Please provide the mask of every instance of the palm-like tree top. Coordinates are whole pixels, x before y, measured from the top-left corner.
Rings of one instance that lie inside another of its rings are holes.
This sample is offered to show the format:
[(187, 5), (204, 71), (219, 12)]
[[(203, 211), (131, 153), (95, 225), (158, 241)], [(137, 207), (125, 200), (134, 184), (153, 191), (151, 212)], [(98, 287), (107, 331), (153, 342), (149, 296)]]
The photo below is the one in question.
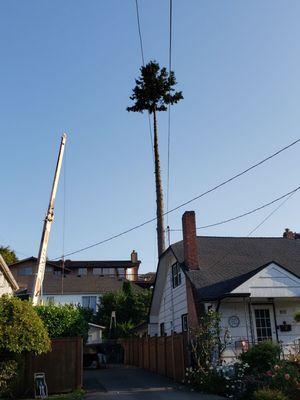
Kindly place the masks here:
[(173, 86), (177, 84), (173, 70), (169, 74), (164, 66), (161, 70), (158, 63), (154, 61), (150, 61), (147, 65), (140, 68), (141, 76), (136, 80), (136, 85), (133, 90), (133, 94), (129, 98), (135, 102), (133, 106), (127, 107), (127, 111), (142, 112), (146, 110), (150, 113), (157, 111), (167, 111), (167, 105), (176, 103), (183, 98), (181, 91), (175, 92)]

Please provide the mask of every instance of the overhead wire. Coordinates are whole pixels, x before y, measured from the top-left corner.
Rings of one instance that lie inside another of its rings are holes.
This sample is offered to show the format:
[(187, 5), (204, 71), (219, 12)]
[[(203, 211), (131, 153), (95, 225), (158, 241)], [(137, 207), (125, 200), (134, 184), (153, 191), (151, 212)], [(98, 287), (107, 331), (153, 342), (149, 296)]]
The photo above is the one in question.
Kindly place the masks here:
[[(273, 200), (253, 209), (249, 211), (243, 213), (237, 216), (233, 217), (214, 223), (202, 226), (195, 228), (198, 230), (200, 230), (217, 226), (225, 224), (242, 218), (246, 216), (250, 215), (267, 207), (287, 197), (288, 196), (295, 194), (300, 188), (300, 186), (298, 186), (298, 187), (279, 197)], [(182, 231), (182, 229), (170, 229), (171, 232), (178, 232)]]
[[(140, 47), (141, 57), (143, 67), (145, 66), (145, 62), (144, 51), (142, 35), (141, 29), (140, 16), (139, 9), (138, 0), (135, 0), (136, 10), (136, 14), (138, 31)], [(152, 155), (153, 161), (153, 166), (154, 164), (154, 149), (153, 136), (152, 132), (150, 116), (150, 112), (148, 112), (148, 120), (149, 132), (151, 148)]]
[[(167, 213), (169, 210), (169, 206), (170, 184), (170, 154), (171, 132), (171, 104), (169, 104), (168, 107), (168, 132), (167, 153), (167, 199), (166, 203), (167, 207), (166, 206)], [(173, 21), (173, 4), (172, 0), (169, 0), (169, 76), (170, 76), (172, 65), (172, 41)], [(168, 218), (169, 214), (167, 214), (167, 226), (169, 225), (168, 222)]]
[[(288, 201), (292, 198), (291, 197), (295, 195), (295, 194), (299, 189), (300, 188), (296, 188), (284, 197), (289, 196), (282, 202), (273, 210), (265, 217), (263, 219), (254, 229), (250, 230), (246, 237), (249, 237), (260, 227), (275, 213)], [(224, 256), (223, 256), (214, 263), (211, 267), (211, 269), (215, 268), (218, 264), (226, 259), (229, 254), (231, 254), (231, 251), (227, 251), (229, 252), (226, 252)], [(280, 197), (283, 198), (283, 197), (284, 196)]]
[[(296, 140), (280, 149), (269, 156), (236, 174), (230, 178), (223, 181), (219, 184), (213, 187), (185, 202), (180, 204), (167, 212), (164, 213), (164, 215), (171, 213), (191, 203), (196, 200), (201, 198), (233, 181), (257, 167), (263, 164), (281, 153), (286, 150), (297, 144), (300, 140), (300, 138)], [(66, 257), (92, 248), (108, 242), (129, 233), (142, 227), (155, 221), (158, 218), (154, 217), (143, 222), (112, 236), (100, 241), (68, 253), (64, 255)], [(54, 259), (58, 259), (58, 257)]]

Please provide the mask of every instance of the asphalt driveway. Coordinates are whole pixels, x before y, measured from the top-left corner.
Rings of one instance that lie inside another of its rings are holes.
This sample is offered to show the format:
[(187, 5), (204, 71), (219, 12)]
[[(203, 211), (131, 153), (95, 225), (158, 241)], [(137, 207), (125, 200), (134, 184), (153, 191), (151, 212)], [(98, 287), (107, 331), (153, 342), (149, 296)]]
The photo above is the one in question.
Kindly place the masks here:
[(212, 395), (206, 395), (192, 392), (182, 385), (178, 384), (167, 378), (138, 368), (119, 365), (117, 366), (111, 366), (109, 369), (85, 371), (84, 376), (84, 387), (87, 391), (86, 400), (163, 400), (220, 400), (220, 397)]

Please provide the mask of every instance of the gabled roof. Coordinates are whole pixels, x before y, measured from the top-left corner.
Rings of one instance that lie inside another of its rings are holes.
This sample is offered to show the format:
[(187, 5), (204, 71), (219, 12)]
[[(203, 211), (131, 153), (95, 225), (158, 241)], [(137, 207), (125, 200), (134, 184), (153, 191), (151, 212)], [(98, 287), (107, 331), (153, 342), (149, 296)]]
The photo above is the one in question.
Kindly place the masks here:
[[(9, 268), (13, 268), (18, 265), (30, 262), (36, 263), (37, 262), (37, 258), (33, 256), (26, 258), (18, 261), (9, 265)], [(55, 261), (47, 260), (46, 264), (49, 266), (52, 266), (58, 268), (62, 268), (62, 261)], [(65, 265), (65, 269), (69, 271), (71, 271), (66, 267)]]
[(15, 291), (19, 289), (19, 287), (13, 276), (8, 267), (5, 261), (1, 255), (0, 253), (0, 269), (2, 272), (4, 276), (9, 283), (13, 290)]
[(179, 263), (183, 266), (188, 277), (191, 281), (196, 291), (199, 300), (204, 299), (208, 299), (219, 298), (229, 293), (235, 288), (250, 278), (260, 269), (272, 261), (282, 266), (290, 272), (300, 278), (300, 240), (293, 240), (282, 238), (257, 237), (253, 238), (243, 237), (197, 237), (199, 265), (199, 270), (187, 270), (184, 265), (183, 248), (183, 242), (181, 241), (170, 246)]

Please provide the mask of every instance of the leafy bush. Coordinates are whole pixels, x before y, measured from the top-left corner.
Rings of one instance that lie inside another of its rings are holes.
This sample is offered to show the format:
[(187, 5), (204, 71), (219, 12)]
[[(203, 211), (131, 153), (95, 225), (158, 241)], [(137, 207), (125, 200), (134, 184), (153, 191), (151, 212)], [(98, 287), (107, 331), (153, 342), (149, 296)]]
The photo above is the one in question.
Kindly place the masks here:
[(275, 365), (271, 369), (266, 372), (267, 379), (267, 383), (270, 388), (280, 390), (289, 396), (291, 399), (296, 393), (299, 382), (300, 384), (300, 379), (298, 370), (296, 366), (290, 363), (285, 361), (281, 361), (281, 362)]
[(151, 299), (151, 291), (147, 290), (133, 290), (132, 285), (128, 282), (124, 282), (121, 290), (117, 292), (110, 292), (103, 295), (97, 313), (92, 322), (108, 327), (110, 326), (110, 322), (112, 311), (116, 311), (117, 329), (113, 332), (109, 332), (108, 328), (104, 332), (105, 335), (110, 334), (113, 338), (123, 337), (127, 337), (131, 335), (129, 329), (140, 323), (145, 321), (147, 317)]
[(36, 354), (44, 353), (50, 350), (50, 340), (46, 329), (42, 321), (30, 303), (11, 296), (3, 295), (5, 296), (0, 297), (0, 352), (5, 353), (14, 353), (19, 354), (25, 352), (33, 352)]
[(43, 305), (35, 307), (36, 311), (44, 323), (49, 335), (51, 338), (70, 337), (82, 336), (86, 341), (88, 336), (88, 330), (89, 328), (88, 323), (85, 318), (85, 310), (80, 307), (68, 304), (64, 305), (57, 305), (52, 304), (48, 305)]
[(279, 362), (280, 356), (280, 352), (281, 350), (279, 345), (275, 343), (268, 341), (264, 341), (252, 347), (246, 352), (241, 354), (240, 357), (241, 361), (248, 364), (251, 369), (257, 372), (265, 372), (273, 366)]
[(300, 310), (298, 311), (296, 311), (294, 315), (294, 319), (296, 322), (300, 322)]
[(11, 393), (12, 388), (14, 380), (17, 376), (18, 369), (18, 365), (16, 361), (14, 360), (8, 360), (0, 362), (0, 397), (7, 396)]
[(201, 316), (199, 326), (198, 328), (191, 331), (191, 341), (190, 341), (192, 353), (192, 360), (194, 365), (199, 369), (207, 370), (210, 369), (211, 365), (220, 364), (221, 362), (221, 355), (226, 346), (221, 342), (220, 335), (221, 331), (220, 324), (220, 315), (216, 312), (211, 310)]
[(289, 400), (289, 398), (283, 393), (281, 391), (267, 388), (262, 388), (264, 389), (260, 389), (254, 392), (253, 396), (253, 400)]

